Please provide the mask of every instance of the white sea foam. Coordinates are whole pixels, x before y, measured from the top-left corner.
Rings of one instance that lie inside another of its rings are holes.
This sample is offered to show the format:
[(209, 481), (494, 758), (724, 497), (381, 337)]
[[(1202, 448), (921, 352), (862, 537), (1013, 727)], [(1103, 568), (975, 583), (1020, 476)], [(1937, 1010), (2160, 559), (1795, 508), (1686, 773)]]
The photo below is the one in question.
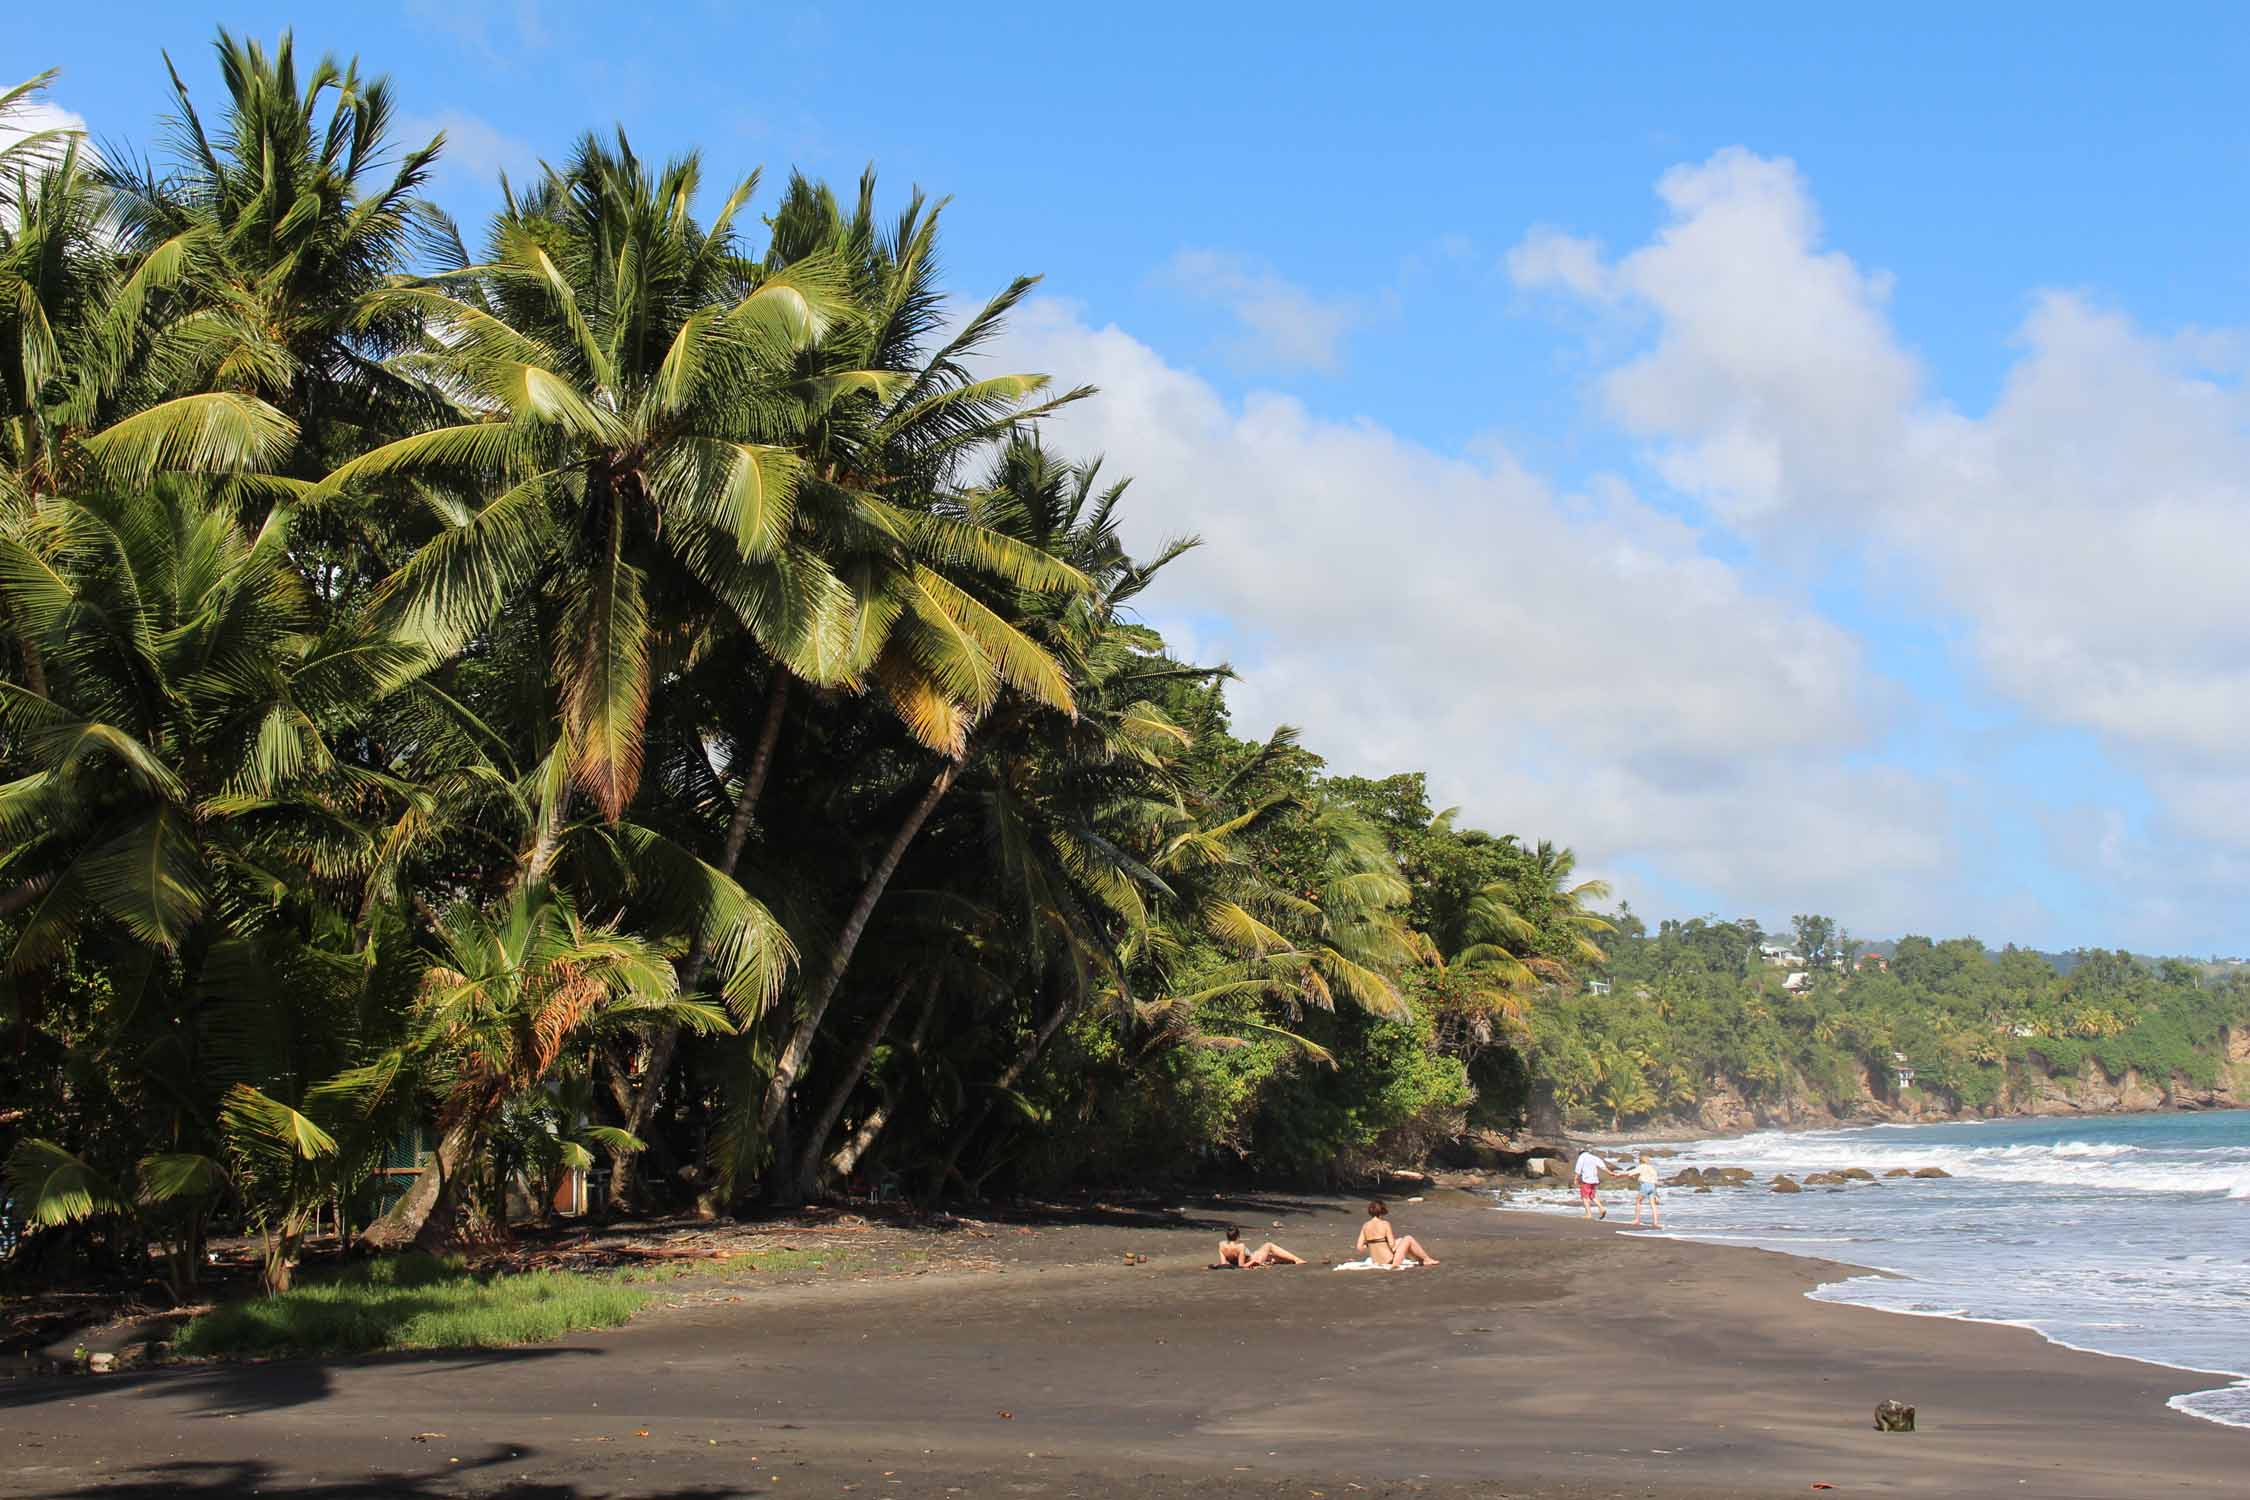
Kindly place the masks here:
[(1938, 1168), (1959, 1179), (2064, 1187), (2091, 1187), (2143, 1193), (2219, 1193), (2250, 1200), (2250, 1149), (2232, 1146), (2153, 1151), (2122, 1141), (2097, 1140), (1986, 1146), (1939, 1144), (1899, 1144), (1865, 1139), (1867, 1132), (1794, 1134), (1766, 1132), (1726, 1141), (1699, 1142), (1683, 1150), (1680, 1161), (1691, 1164), (1733, 1164), (1764, 1171), (1820, 1171), (1860, 1165), (1876, 1170)]
[(2198, 1418), (2233, 1427), (2250, 1429), (2250, 1381), (2242, 1381), (2226, 1387), (2181, 1394), (2170, 1399), (2167, 1404), (2170, 1408)]

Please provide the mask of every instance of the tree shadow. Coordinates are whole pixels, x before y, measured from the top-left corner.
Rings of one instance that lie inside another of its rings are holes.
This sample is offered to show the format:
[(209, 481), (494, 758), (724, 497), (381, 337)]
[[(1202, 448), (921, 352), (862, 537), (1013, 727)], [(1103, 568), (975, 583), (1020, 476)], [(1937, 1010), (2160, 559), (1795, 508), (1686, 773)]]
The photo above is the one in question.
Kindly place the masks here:
[(334, 1393), (334, 1370), (406, 1365), (437, 1369), (497, 1368), (570, 1356), (595, 1357), (603, 1350), (568, 1345), (527, 1348), (406, 1352), (364, 1356), (343, 1360), (294, 1359), (252, 1363), (227, 1362), (154, 1368), (100, 1376), (34, 1377), (0, 1383), (0, 1413), (96, 1396), (179, 1402), (192, 1408), (181, 1415), (208, 1418), (276, 1411), (320, 1402)]
[[(33, 1492), (26, 1500), (76, 1500), (98, 1494), (109, 1500), (233, 1500), (240, 1496), (317, 1496), (348, 1500), (453, 1500), (461, 1494), (463, 1475), (525, 1461), (531, 1450), (516, 1445), (494, 1444), (482, 1457), (467, 1458), (434, 1474), (374, 1473), (347, 1479), (304, 1477), (264, 1460), (179, 1461), (105, 1473), (76, 1485)], [(513, 1478), (478, 1484), (474, 1492), (485, 1500), (592, 1500), (612, 1493), (605, 1487), (589, 1490), (568, 1482)], [(695, 1485), (664, 1489), (667, 1500), (726, 1500), (768, 1493), (761, 1487)]]
[(1297, 1216), (1347, 1216), (1355, 1212), (1355, 1205), (1328, 1200), (1264, 1193), (1195, 1193), (1171, 1200), (1125, 1201), (1109, 1198), (1088, 1202), (1021, 1202), (992, 1206), (980, 1212), (982, 1222), (1044, 1228), (1090, 1228), (1136, 1230), (1187, 1229), (1218, 1233), (1243, 1218)]

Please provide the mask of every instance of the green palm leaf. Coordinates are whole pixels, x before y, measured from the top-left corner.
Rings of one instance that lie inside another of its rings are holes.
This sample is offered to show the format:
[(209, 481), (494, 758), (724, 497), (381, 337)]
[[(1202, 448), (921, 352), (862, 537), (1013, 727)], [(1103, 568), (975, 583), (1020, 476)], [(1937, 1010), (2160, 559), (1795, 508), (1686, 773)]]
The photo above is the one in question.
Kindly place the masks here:
[(166, 400), (118, 421), (83, 443), (88, 455), (121, 482), (143, 484), (158, 471), (214, 474), (270, 468), (280, 463), (297, 438), (296, 424), (274, 407), (254, 397), (231, 392), (211, 392)]
[(79, 877), (92, 900), (142, 942), (167, 949), (175, 948), (204, 910), (208, 899), (208, 873), (189, 824), (172, 806), (159, 805), (78, 861)]
[(128, 1209), (122, 1194), (96, 1169), (50, 1140), (29, 1137), (17, 1143), (6, 1160), (5, 1175), (27, 1222), (46, 1227), (54, 1227)]

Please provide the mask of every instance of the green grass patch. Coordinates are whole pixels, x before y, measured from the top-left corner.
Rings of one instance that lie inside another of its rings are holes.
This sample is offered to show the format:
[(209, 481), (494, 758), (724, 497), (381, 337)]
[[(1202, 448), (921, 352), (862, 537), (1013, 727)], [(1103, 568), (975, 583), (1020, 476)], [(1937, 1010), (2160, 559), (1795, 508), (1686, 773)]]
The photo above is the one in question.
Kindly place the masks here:
[(189, 1356), (347, 1355), (399, 1349), (488, 1348), (537, 1343), (570, 1333), (622, 1325), (649, 1297), (609, 1277), (550, 1272), (519, 1274), (476, 1273), (451, 1260), (411, 1254), (358, 1265), (287, 1291), (221, 1307), (192, 1321), (181, 1333), (178, 1350)]

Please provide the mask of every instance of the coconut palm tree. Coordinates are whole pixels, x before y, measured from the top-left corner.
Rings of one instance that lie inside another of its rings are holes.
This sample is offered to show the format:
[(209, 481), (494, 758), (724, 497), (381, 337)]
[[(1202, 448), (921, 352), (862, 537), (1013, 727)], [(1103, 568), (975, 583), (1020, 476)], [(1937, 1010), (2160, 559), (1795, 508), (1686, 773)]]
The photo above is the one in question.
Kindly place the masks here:
[(383, 361), (418, 335), (411, 311), (381, 302), (376, 296), (409, 259), (421, 207), (418, 195), (443, 144), (438, 136), (393, 158), (394, 92), (389, 80), (325, 55), (300, 75), (292, 37), (285, 31), (272, 51), (219, 29), (214, 44), (226, 95), (214, 126), (209, 127), (167, 55), (172, 104), (165, 164), (126, 161), (104, 164), (128, 254), (144, 268), (145, 292), (159, 305), (163, 336), (154, 352), (173, 389), (235, 391), (260, 397), (294, 422), (311, 446), (298, 467), (305, 478), (380, 436), (396, 434), (403, 414), (432, 410)]
[(43, 654), (47, 691), (0, 681), (0, 731), (28, 772), (0, 790), (0, 915), (24, 914), (8, 963), (18, 973), (54, 960), (87, 922), (113, 922), (145, 946), (176, 953), (237, 887), (290, 880), (275, 861), (316, 877), (320, 852), (289, 847), (290, 834), (263, 821), (277, 799), (321, 780), (340, 790), (340, 741), (430, 669), (428, 653), (363, 626), (318, 631), (305, 583), (287, 564), (286, 525), (276, 520), (253, 537), (189, 483), (168, 479), (141, 490), (44, 501), (0, 542), (0, 600)]
[(1610, 897), (1610, 885), (1600, 880), (1574, 881), (1575, 853), (1543, 839), (1532, 849), (1523, 851), (1527, 867), (1519, 878), (1488, 884), (1471, 905), (1471, 929), (1487, 942), (1503, 945), (1535, 971), (1555, 974), (1557, 953), (1567, 963), (1600, 964), (1608, 960), (1592, 935), (1615, 930), (1612, 923), (1587, 908)]
[[(680, 620), (715, 604), (739, 624), (763, 654), (805, 681), (854, 687), (872, 673), (897, 678), (894, 696), (910, 706), (941, 689), (982, 707), (1006, 684), (1069, 704), (1060, 671), (945, 575), (968, 562), (1031, 588), (1073, 587), (1078, 580), (1051, 560), (933, 509), (921, 513), (837, 485), (807, 486), (800, 442), (808, 426), (898, 385), (886, 371), (798, 373), (797, 357), (854, 314), (845, 277), (831, 260), (809, 256), (770, 274), (742, 254), (732, 226), (757, 180), (739, 182), (707, 227), (687, 211), (701, 178), (693, 155), (651, 172), (620, 135), (614, 150), (593, 138), (498, 218), (488, 261), (389, 291), (384, 306), (428, 319), (436, 342), (390, 366), (453, 404), (462, 419), (365, 452), (328, 475), (331, 492), (410, 475), (463, 482), (472, 497), (388, 584), (390, 607), (418, 637), (448, 651), (477, 636), (504, 602), (526, 597), (550, 619), (573, 780), (609, 818), (620, 817), (639, 782), (651, 674), (716, 647), (721, 637), (678, 629)], [(856, 594), (828, 556), (839, 535), (893, 562)], [(920, 666), (881, 665), (893, 645)], [(958, 750), (949, 718), (939, 748)]]
[(439, 1099), (435, 1162), (366, 1238), (379, 1245), (409, 1238), (419, 1247), (439, 1250), (458, 1238), (473, 1162), (507, 1106), (549, 1081), (568, 1054), (582, 1052), (607, 1032), (665, 1022), (711, 1033), (733, 1029), (724, 1009), (679, 996), (672, 952), (611, 925), (587, 922), (564, 892), (547, 884), (520, 886), (492, 908), (460, 902), (440, 916), (433, 934), (435, 948), (420, 976), (410, 1057)]

